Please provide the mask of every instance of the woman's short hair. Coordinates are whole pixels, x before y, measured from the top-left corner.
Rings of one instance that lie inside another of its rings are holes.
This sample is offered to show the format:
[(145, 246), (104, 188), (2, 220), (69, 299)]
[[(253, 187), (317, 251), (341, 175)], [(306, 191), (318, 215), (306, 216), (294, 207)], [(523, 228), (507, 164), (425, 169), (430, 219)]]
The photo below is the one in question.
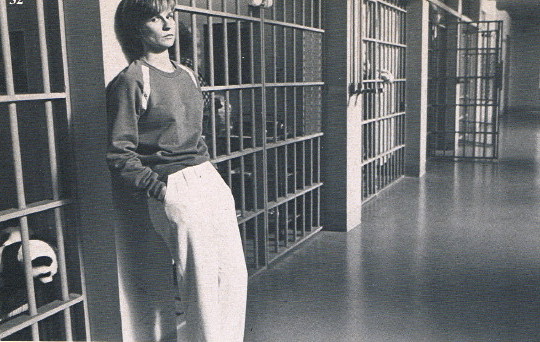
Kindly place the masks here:
[(117, 9), (115, 19), (115, 27), (117, 36), (127, 57), (130, 61), (141, 57), (143, 50), (142, 42), (139, 34), (142, 24), (149, 19), (166, 10), (173, 9), (176, 4), (176, 0), (122, 0)]

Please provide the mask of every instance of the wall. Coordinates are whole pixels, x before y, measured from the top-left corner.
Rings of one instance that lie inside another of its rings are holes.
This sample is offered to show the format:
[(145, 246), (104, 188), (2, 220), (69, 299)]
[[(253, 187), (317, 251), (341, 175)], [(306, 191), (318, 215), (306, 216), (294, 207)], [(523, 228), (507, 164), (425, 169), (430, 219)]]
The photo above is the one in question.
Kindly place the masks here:
[(76, 175), (77, 207), (81, 236), (81, 245), (86, 281), (86, 290), (92, 340), (98, 341), (111, 340), (122, 340), (115, 241), (112, 237), (114, 233), (114, 218), (112, 208), (111, 186), (104, 156), (107, 142), (107, 125), (105, 113), (105, 100), (103, 82), (103, 57), (101, 51), (99, 16), (99, 5), (97, 1), (86, 1), (70, 0), (64, 2), (67, 37), (67, 47), (72, 115), (71, 123), (73, 147), (75, 154), (75, 167), (73, 171)]
[(510, 52), (510, 74), (509, 85), (510, 89), (509, 98), (510, 111), (514, 111), (522, 109), (528, 110), (532, 109), (536, 110), (540, 110), (540, 58), (537, 57), (540, 55), (540, 18), (521, 18), (523, 19), (513, 18), (511, 29), (511, 36), (512, 42)]

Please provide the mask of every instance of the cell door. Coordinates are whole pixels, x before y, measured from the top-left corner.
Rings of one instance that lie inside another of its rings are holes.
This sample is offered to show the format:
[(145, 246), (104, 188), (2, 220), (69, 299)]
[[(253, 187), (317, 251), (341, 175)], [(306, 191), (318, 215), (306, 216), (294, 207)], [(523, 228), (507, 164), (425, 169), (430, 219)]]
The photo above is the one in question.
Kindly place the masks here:
[(362, 154), (363, 159), (362, 164), (363, 188), (362, 199), (367, 200), (400, 178), (404, 175), (405, 125), (405, 85), (406, 33), (405, 29), (406, 17), (406, 2), (401, 0), (363, 0), (361, 10), (361, 34), (362, 40), (361, 65), (362, 121)]
[(0, 29), (1, 43), (0, 66), (0, 257), (2, 261), (0, 273), (0, 340), (88, 340), (83, 279), (79, 259), (76, 223), (73, 206), (71, 157), (69, 96), (62, 0), (11, 1), (0, 1)]
[(248, 268), (252, 272), (259, 270), (300, 242), (321, 229), (320, 208), (321, 177), (320, 173), (322, 82), (322, 0), (281, 0), (266, 8), (251, 6), (244, 0), (179, 0), (176, 5), (179, 33), (179, 41), (174, 50), (177, 60), (193, 68), (199, 77), (205, 98), (204, 119), (204, 136), (209, 147), (212, 161), (231, 188), (236, 202), (237, 215)]
[(486, 160), (498, 158), (500, 97), (502, 76), (501, 50), (501, 39), (502, 21), (480, 21), (478, 22), (457, 22), (447, 23), (445, 52), (447, 60), (445, 69), (448, 73), (445, 81), (446, 89), (444, 110), (437, 112), (436, 124), (432, 111), (429, 119), (431, 128), (428, 141), (429, 155), (433, 157), (447, 157), (455, 159), (481, 159)]

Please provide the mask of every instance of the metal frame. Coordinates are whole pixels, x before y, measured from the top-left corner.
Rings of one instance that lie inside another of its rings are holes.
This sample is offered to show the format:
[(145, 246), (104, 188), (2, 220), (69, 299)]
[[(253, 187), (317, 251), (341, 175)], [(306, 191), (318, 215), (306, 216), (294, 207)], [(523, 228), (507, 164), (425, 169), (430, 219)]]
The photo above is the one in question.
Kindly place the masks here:
[[(71, 186), (61, 181), (56, 127), (55, 119), (63, 117), (69, 127), (70, 118), (66, 48), (63, 4), (61, 0), (48, 4), (56, 7), (56, 11), (60, 45), (64, 92), (52, 92), (50, 63), (48, 50), (49, 46), (47, 27), (51, 18), (46, 18), (44, 0), (35, 0), (36, 20), (39, 39), (39, 54), (42, 85), (42, 92), (27, 94), (17, 94), (15, 89), (11, 50), (10, 46), (9, 15), (6, 2), (0, 3), (0, 13), (1, 41), (6, 90), (6, 95), (0, 95), (0, 104), (7, 105), (9, 113), (0, 113), (9, 115), (12, 159), (16, 189), (17, 207), (0, 210), (0, 222), (11, 220), (18, 220), (21, 232), (27, 292), (28, 308), (27, 312), (0, 323), (0, 340), (29, 327), (33, 340), (40, 340), (40, 326), (48, 318), (61, 314), (63, 323), (58, 323), (51, 329), (58, 330), (65, 340), (70, 341), (74, 339), (74, 326), (72, 326), (72, 311), (76, 305), (86, 306), (86, 299), (83, 282), (80, 293), (73, 293), (68, 284), (68, 279), (73, 277), (68, 271), (66, 256), (66, 248), (78, 248), (78, 246), (66, 245), (64, 238), (67, 228), (65, 221), (66, 211), (73, 202), (70, 198), (62, 198), (61, 189)], [(27, 102), (31, 102), (44, 109), (46, 128), (51, 194), (49, 198), (29, 203), (26, 196), (27, 187), (25, 181), (31, 172), (37, 172), (24, 167), (23, 162), (24, 151), (21, 146), (21, 136), (30, 132), (19, 131), (20, 124), (19, 119), (21, 113), (18, 107)], [(50, 215), (55, 224), (52, 229), (58, 259), (60, 284), (59, 299), (39, 306), (36, 296), (32, 271), (30, 244), (30, 231), (29, 216), (40, 215)], [(86, 332), (84, 337), (88, 338), (86, 309), (84, 309), (84, 321), (79, 324), (85, 326)], [(56, 103), (63, 103), (66, 110), (59, 110), (52, 105)], [(81, 269), (77, 267), (78, 274), (79, 282), (84, 281)], [(70, 234), (74, 234), (70, 228)]]
[[(396, 0), (389, 1), (375, 0), (363, 0), (360, 15), (362, 19), (361, 33), (362, 39), (362, 65), (358, 71), (361, 81), (361, 87), (360, 91), (363, 95), (362, 140), (362, 168), (363, 184), (362, 199), (366, 201), (400, 178), (404, 175), (405, 121), (405, 72), (406, 46), (405, 35), (406, 5), (404, 1)], [(394, 78), (392, 82), (384, 82), (383, 73), (390, 73)]]
[(205, 115), (205, 137), (210, 149), (212, 160), (232, 190), (236, 201), (238, 220), (248, 266), (252, 273), (266, 266), (293, 246), (321, 229), (320, 216), (320, 152), (322, 132), (320, 128), (322, 80), (320, 61), (322, 55), (321, 0), (281, 0), (269, 9), (249, 7), (246, 1), (236, 0), (181, 0), (176, 7), (178, 20), (189, 26), (196, 45), (192, 51), (181, 51), (178, 43), (175, 51), (178, 61), (183, 54), (192, 56), (194, 70), (207, 83), (201, 88), (211, 100)]
[(459, 16), (443, 7), (432, 6), (430, 10), (431, 31), (430, 44), (430, 54), (428, 120), (428, 157), (433, 158), (443, 158), (457, 160), (494, 160), (498, 158), (500, 92), (502, 84), (501, 64), (502, 46), (502, 21), (472, 21), (465, 17)]

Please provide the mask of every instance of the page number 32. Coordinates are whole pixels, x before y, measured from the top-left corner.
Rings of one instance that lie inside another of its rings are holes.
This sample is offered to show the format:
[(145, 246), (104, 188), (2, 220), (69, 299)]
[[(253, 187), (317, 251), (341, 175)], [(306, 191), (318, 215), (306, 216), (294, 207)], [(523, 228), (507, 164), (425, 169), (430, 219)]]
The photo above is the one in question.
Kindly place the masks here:
[(22, 2), (25, 0), (9, 0), (9, 4), (12, 5), (21, 5), (25, 2)]

